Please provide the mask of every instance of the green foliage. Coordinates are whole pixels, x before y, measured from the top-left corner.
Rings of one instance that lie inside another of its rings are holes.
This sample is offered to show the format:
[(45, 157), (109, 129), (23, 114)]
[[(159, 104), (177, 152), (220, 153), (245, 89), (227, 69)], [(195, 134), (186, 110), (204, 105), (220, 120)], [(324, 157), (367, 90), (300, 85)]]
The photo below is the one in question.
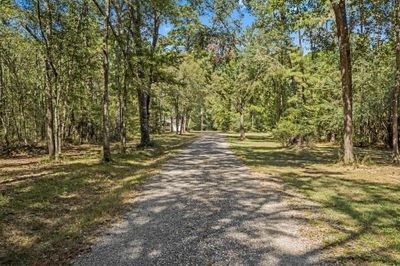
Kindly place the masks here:
[[(148, 111), (150, 115), (149, 125), (152, 132), (168, 131), (167, 120), (175, 124), (183, 119), (190, 129), (200, 129), (201, 120), (210, 129), (233, 131), (239, 130), (240, 112), (244, 113), (244, 128), (255, 131), (271, 131), (286, 144), (299, 137), (306, 141), (319, 141), (340, 140), (342, 133), (342, 101), (338, 51), (331, 3), (327, 1), (314, 2), (293, 0), (253, 1), (218, 0), (196, 1), (138, 1), (135, 6), (119, 0), (111, 3), (115, 16), (111, 22), (110, 43), (110, 116), (112, 136), (116, 139), (120, 138), (121, 122), (125, 127), (126, 135), (131, 138), (137, 135), (140, 128), (137, 91), (143, 91), (150, 96)], [(38, 10), (31, 0), (24, 5), (17, 1), (3, 0), (0, 6), (0, 99), (0, 130), (1, 142), (5, 147), (44, 144), (46, 138), (47, 78), (45, 62), (47, 57), (46, 34), (46, 22), (53, 18), (50, 52), (56, 74), (54, 78), (55, 104), (63, 143), (99, 142), (102, 136), (102, 15), (93, 1), (49, 1), (49, 11), (44, 6), (45, 1), (41, 1)], [(354, 143), (362, 146), (390, 143), (391, 92), (394, 85), (393, 8), (388, 2), (379, 0), (373, 3), (353, 2), (348, 6), (352, 19), (353, 76), (354, 84)], [(135, 9), (141, 17), (136, 29), (131, 23)], [(254, 21), (247, 28), (243, 27), (242, 20), (250, 15)], [(106, 3), (98, 0), (100, 8)], [(204, 16), (210, 20), (205, 23)]]

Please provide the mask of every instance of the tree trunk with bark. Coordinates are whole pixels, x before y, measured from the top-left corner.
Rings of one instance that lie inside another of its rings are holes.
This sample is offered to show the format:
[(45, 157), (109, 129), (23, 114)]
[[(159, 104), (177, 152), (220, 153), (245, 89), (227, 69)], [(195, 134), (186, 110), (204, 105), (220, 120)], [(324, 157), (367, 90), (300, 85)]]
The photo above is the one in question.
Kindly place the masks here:
[(240, 122), (240, 139), (241, 141), (245, 140), (245, 136), (244, 119), (244, 106), (242, 101), (239, 106)]
[(180, 135), (184, 135), (182, 134), (186, 133), (186, 114), (185, 109), (181, 115), (181, 120), (180, 131)]
[(336, 20), (337, 34), (339, 42), (340, 58), (340, 65), (342, 81), (342, 88), (344, 111), (344, 125), (343, 148), (343, 154), (344, 152), (343, 160), (345, 164), (351, 164), (354, 162), (353, 143), (352, 104), (352, 67), (350, 38), (346, 13), (346, 0), (340, 0), (337, 2), (332, 2)]
[(171, 133), (174, 132), (173, 123), (174, 123), (173, 118), (172, 112), (171, 111), (170, 122), (170, 131)]
[(158, 99), (157, 98), (158, 104), (158, 111), (157, 128), (157, 133), (160, 134), (164, 131), (163, 114), (162, 105), (160, 100)]
[(392, 116), (392, 128), (393, 134), (392, 138), (393, 146), (393, 159), (395, 163), (400, 163), (399, 141), (398, 120), (399, 97), (400, 91), (400, 0), (395, 0), (395, 24), (394, 22), (395, 30), (395, 42), (396, 64), (396, 81), (393, 93)]
[(180, 130), (179, 125), (180, 125), (180, 121), (179, 104), (179, 100), (177, 99), (175, 99), (175, 113), (176, 117), (175, 121), (176, 129), (176, 134), (179, 134)]
[(133, 34), (134, 42), (136, 46), (136, 55), (140, 60), (137, 65), (137, 76), (139, 83), (137, 90), (138, 98), (139, 114), (140, 126), (141, 140), (139, 146), (141, 148), (145, 148), (151, 145), (150, 135), (150, 124), (149, 118), (150, 114), (149, 110), (150, 98), (150, 93), (152, 78), (152, 73), (150, 70), (150, 77), (146, 76), (145, 65), (146, 65), (142, 60), (144, 53), (143, 49), (142, 28), (142, 18), (141, 1), (136, 1), (129, 7), (134, 8), (131, 10), (132, 16), (132, 30)]
[[(47, 134), (48, 152), (50, 159), (58, 160), (60, 153), (60, 145), (58, 128), (59, 128), (57, 116), (58, 115), (57, 108), (58, 101), (57, 100), (57, 87), (56, 89), (57, 81), (57, 72), (54, 65), (53, 58), (53, 31), (52, 27), (53, 27), (52, 17), (50, 3), (47, 1), (43, 1), (45, 11), (47, 14), (45, 29), (44, 30), (41, 28), (44, 38), (45, 52), (45, 61), (46, 83), (46, 88), (45, 92), (46, 98), (46, 120)], [(42, 16), (40, 7), (37, 5), (37, 13), (40, 20)]]
[(148, 98), (147, 94), (144, 90), (140, 89), (139, 88), (138, 93), (139, 108), (140, 122), (140, 126), (141, 138), (140, 147), (144, 148), (150, 145), (150, 136), (149, 119), (148, 106), (147, 108)]
[(102, 108), (103, 112), (103, 162), (111, 162), (110, 139), (109, 110), (109, 49), (108, 45), (109, 37), (109, 30), (110, 8), (110, 0), (106, 0), (105, 3), (104, 26), (103, 35), (103, 104)]
[(116, 100), (116, 104), (115, 121), (115, 127), (113, 135), (114, 140), (115, 139), (120, 140), (121, 132), (121, 127), (122, 105), (121, 103), (122, 99), (121, 85), (119, 81), (119, 77), (118, 76), (115, 80), (116, 86), (118, 89)]
[(201, 114), (200, 123), (200, 131), (203, 131), (204, 129), (204, 114), (203, 107), (201, 107), (201, 111), (200, 116)]
[(121, 153), (124, 154), (126, 153), (127, 143), (127, 139), (126, 141), (127, 136), (126, 131), (126, 122), (127, 106), (127, 102), (128, 94), (126, 82), (126, 76), (125, 74), (122, 91), (121, 108), (120, 134), (121, 149)]
[(187, 111), (185, 118), (186, 116), (185, 132), (190, 132), (191, 121), (190, 112), (189, 110), (188, 113)]
[(6, 148), (9, 148), (10, 145), (8, 135), (8, 129), (6, 121), (7, 119), (6, 120), (5, 104), (5, 96), (4, 98), (5, 92), (5, 88), (3, 64), (3, 63), (0, 57), (0, 119), (1, 127), (3, 131)]

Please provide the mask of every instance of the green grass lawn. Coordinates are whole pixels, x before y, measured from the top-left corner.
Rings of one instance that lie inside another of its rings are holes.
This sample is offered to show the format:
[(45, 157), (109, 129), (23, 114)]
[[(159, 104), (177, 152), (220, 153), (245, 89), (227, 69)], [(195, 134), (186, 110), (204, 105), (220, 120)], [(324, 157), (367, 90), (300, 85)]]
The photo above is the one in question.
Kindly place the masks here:
[[(155, 144), (153, 148), (141, 151), (133, 149), (129, 150), (127, 155), (113, 155), (114, 162), (109, 164), (102, 164), (99, 160), (101, 151), (99, 146), (87, 145), (72, 147), (65, 151), (62, 161), (57, 163), (48, 162), (45, 156), (19, 156), (12, 158), (0, 159), (0, 265), (8, 264), (19, 265), (23, 264), (36, 265), (56, 265), (65, 263), (89, 246), (94, 237), (104, 225), (110, 224), (132, 207), (131, 200), (138, 193), (142, 180), (158, 172), (162, 162), (174, 155), (178, 150), (192, 142), (197, 135), (192, 134), (181, 136), (170, 134), (154, 137)], [(128, 143), (133, 148), (136, 143)]]
[(238, 156), (249, 166), (253, 169), (260, 172), (270, 174), (283, 180), (321, 208), (309, 210), (307, 216), (311, 224), (317, 227), (323, 238), (321, 247), (327, 255), (335, 259), (340, 259), (343, 263), (359, 265), (400, 265), (400, 168), (390, 165), (390, 152), (385, 150), (371, 149), (355, 149), (360, 162), (358, 167), (345, 167), (337, 163), (339, 151), (338, 147), (328, 144), (317, 144), (310, 148), (304, 149), (284, 148), (267, 134), (248, 134), (247, 139), (241, 143), (237, 135), (226, 134), (226, 138)]

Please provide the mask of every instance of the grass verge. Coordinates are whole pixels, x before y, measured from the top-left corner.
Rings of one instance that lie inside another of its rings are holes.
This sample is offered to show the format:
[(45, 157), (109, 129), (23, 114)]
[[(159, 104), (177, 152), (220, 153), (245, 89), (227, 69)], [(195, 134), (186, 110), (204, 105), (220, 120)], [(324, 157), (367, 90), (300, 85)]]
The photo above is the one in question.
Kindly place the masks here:
[[(87, 145), (73, 147), (65, 151), (62, 161), (57, 163), (48, 162), (44, 156), (29, 157), (23, 156), (0, 160), (0, 265), (55, 265), (67, 263), (80, 252), (89, 247), (99, 229), (117, 220), (132, 207), (131, 201), (140, 189), (140, 184), (148, 177), (157, 173), (160, 169), (161, 164), (195, 139), (196, 135), (192, 134), (181, 136), (171, 134), (154, 137), (154, 147), (146, 150), (131, 150), (125, 155), (113, 155), (113, 163), (103, 164), (99, 161), (101, 149), (97, 146)], [(130, 144), (133, 148), (135, 143)]]
[(320, 231), (322, 238), (322, 251), (334, 260), (340, 260), (343, 264), (360, 265), (400, 265), (400, 168), (390, 164), (390, 151), (375, 149), (356, 149), (359, 158), (369, 158), (360, 160), (367, 164), (354, 167), (345, 167), (337, 163), (339, 148), (328, 144), (317, 144), (313, 148), (303, 149), (284, 148), (267, 134), (248, 134), (247, 139), (241, 142), (236, 135), (226, 134), (226, 138), (237, 155), (249, 166), (254, 170), (278, 177), (294, 188), (320, 207), (309, 211), (307, 215), (309, 222)]

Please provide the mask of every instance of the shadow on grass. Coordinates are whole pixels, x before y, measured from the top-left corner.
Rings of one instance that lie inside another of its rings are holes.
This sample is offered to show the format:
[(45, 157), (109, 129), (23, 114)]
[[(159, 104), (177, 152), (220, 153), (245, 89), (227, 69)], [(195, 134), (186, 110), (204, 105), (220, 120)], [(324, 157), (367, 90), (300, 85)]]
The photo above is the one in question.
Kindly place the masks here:
[[(284, 148), (269, 135), (261, 134), (248, 134), (245, 141), (239, 141), (239, 137), (235, 135), (227, 135), (225, 136), (228, 141), (235, 144), (235, 150), (246, 155), (247, 163), (251, 165), (257, 165), (268, 160), (269, 165), (281, 167), (305, 167), (311, 164), (333, 164), (338, 163), (341, 151), (339, 147), (331, 144), (320, 146), (316, 145), (302, 149), (294, 147)], [(358, 162), (374, 165), (391, 165), (392, 159), (390, 151), (380, 148), (361, 148), (355, 147), (355, 154)]]
[[(114, 162), (110, 164), (103, 164), (96, 158), (98, 153), (91, 150), (81, 150), (81, 155), (73, 154), (67, 155), (65, 160), (57, 164), (40, 163), (32, 167), (4, 171), (0, 175), (0, 203), (0, 264), (11, 265), (27, 264), (32, 265), (51, 265), (63, 263), (74, 256), (89, 243), (94, 232), (103, 224), (107, 224), (131, 208), (131, 200), (138, 191), (143, 180), (157, 172), (161, 164), (175, 153), (194, 139), (193, 135), (183, 136), (167, 135), (158, 137), (152, 149), (141, 151), (132, 151), (126, 155), (114, 155)], [(88, 159), (85, 154), (90, 154)]]
[[(259, 136), (254, 137), (250, 135), (245, 142), (241, 142), (235, 137), (229, 139), (235, 152), (241, 157), (246, 164), (266, 173), (276, 172), (276, 178), (284, 180), (287, 184), (302, 192), (307, 198), (321, 207), (317, 214), (312, 215), (313, 219), (317, 219), (322, 226), (328, 230), (325, 243), (322, 250), (329, 254), (337, 254), (331, 260), (341, 259), (344, 263), (364, 264), (369, 263), (378, 263), (394, 265), (400, 264), (400, 183), (398, 179), (392, 178), (393, 182), (380, 181), (381, 178), (387, 175), (400, 175), (399, 167), (387, 172), (378, 167), (388, 165), (389, 152), (384, 150), (362, 149), (357, 149), (357, 153), (374, 159), (375, 174), (349, 169), (334, 164), (338, 148), (326, 147), (318, 147), (313, 149), (301, 150), (282, 148), (275, 144), (271, 138)], [(311, 252), (320, 252), (316, 250)]]

